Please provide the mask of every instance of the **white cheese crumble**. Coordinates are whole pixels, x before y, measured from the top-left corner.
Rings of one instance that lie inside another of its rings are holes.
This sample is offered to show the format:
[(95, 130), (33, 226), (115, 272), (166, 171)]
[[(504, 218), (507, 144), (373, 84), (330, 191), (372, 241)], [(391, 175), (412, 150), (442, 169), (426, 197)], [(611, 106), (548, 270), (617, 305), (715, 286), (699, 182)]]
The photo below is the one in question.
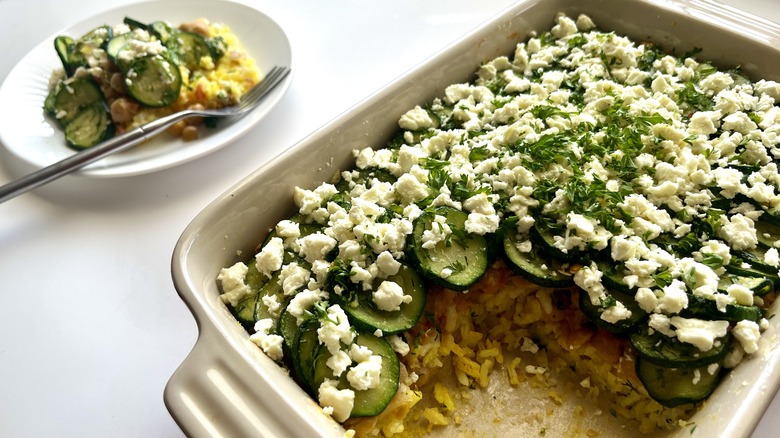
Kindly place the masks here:
[(255, 333), (251, 335), (249, 339), (258, 346), (273, 360), (278, 361), (282, 359), (283, 355), (283, 339), (281, 336), (274, 334), (269, 334), (270, 330), (275, 327), (275, 320), (268, 318), (257, 321), (254, 326)]
[(258, 271), (266, 277), (269, 278), (282, 267), (284, 252), (284, 247), (282, 239), (278, 237), (273, 237), (267, 242), (256, 256), (256, 267)]
[(401, 304), (410, 303), (413, 298), (409, 295), (405, 295), (402, 287), (395, 282), (386, 280), (381, 283), (377, 289), (372, 295), (375, 303), (378, 309), (386, 311), (399, 311)]
[(250, 290), (248, 286), (244, 282), (249, 268), (242, 262), (238, 262), (230, 267), (221, 269), (219, 274), (217, 280), (221, 282), (222, 290), (221, 299), (232, 306), (236, 306), (241, 299), (245, 297)]
[(754, 353), (758, 348), (758, 343), (760, 336), (760, 332), (759, 325), (753, 321), (743, 320), (737, 322), (732, 331), (733, 335), (737, 339), (744, 350), (747, 354)]
[(338, 389), (336, 380), (325, 379), (325, 380), (318, 389), (318, 397), (320, 405), (323, 406), (323, 412), (332, 416), (334, 420), (341, 422), (345, 421), (349, 417), (354, 406), (355, 392), (350, 389)]

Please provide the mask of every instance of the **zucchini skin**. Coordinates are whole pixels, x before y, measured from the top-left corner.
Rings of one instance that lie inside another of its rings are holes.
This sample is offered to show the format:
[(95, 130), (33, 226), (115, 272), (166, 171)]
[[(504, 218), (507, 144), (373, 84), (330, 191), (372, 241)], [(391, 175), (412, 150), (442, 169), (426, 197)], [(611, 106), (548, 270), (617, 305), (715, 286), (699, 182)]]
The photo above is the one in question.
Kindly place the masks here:
[(615, 290), (608, 290), (607, 295), (611, 298), (623, 304), (632, 313), (629, 318), (612, 323), (601, 318), (602, 313), (607, 309), (600, 306), (593, 305), (587, 292), (579, 290), (579, 308), (592, 323), (601, 328), (615, 334), (624, 334), (632, 331), (647, 318), (647, 312), (641, 309), (632, 296), (627, 295)]
[[(488, 266), (488, 257), (487, 242), (484, 236), (465, 232), (464, 224), (468, 216), (465, 212), (446, 206), (441, 206), (426, 211), (414, 221), (413, 230), (407, 252), (414, 266), (422, 276), (437, 284), (449, 289), (457, 291), (465, 291), (485, 274)], [(453, 229), (462, 234), (462, 239), (453, 238), (451, 244), (440, 242), (432, 249), (423, 248), (423, 234), (425, 230), (429, 229), (436, 215), (444, 216), (447, 220), (447, 224)], [(442, 273), (445, 268), (451, 268), (454, 272), (447, 276)]]
[(503, 240), (503, 252), (505, 261), (512, 272), (539, 286), (555, 288), (564, 288), (574, 286), (573, 276), (556, 269), (552, 259), (545, 257), (537, 251), (535, 245), (532, 245), (531, 251), (524, 253), (517, 248), (517, 242), (516, 233), (505, 230)]
[[(376, 416), (383, 412), (397, 392), (400, 374), (400, 363), (395, 352), (385, 339), (368, 333), (359, 333), (355, 340), (356, 344), (370, 349), (374, 355), (382, 356), (382, 365), (380, 373), (380, 382), (378, 387), (355, 391), (354, 405), (349, 418)], [(326, 363), (330, 357), (330, 353), (325, 346), (320, 346), (314, 358), (313, 365), (312, 386), (315, 393), (326, 378), (334, 379), (332, 372)], [(344, 372), (338, 380), (338, 389), (344, 389), (351, 387), (346, 377), (348, 372)]]
[(102, 92), (93, 79), (89, 78), (80, 78), (71, 80), (68, 84), (62, 84), (56, 93), (50, 93), (43, 106), (46, 112), (56, 118), (63, 129), (67, 145), (72, 148), (79, 150), (93, 146), (113, 135), (115, 128), (111, 118), (108, 106)]
[(317, 387), (314, 381), (314, 365), (317, 355), (315, 354), (322, 345), (319, 341), (317, 331), (320, 326), (320, 322), (315, 318), (309, 318), (304, 320), (298, 328), (293, 345), (293, 355), (291, 359), (293, 363), (295, 374), (299, 376), (304, 387), (310, 395), (316, 399)]
[(183, 82), (180, 70), (176, 64), (166, 57), (158, 55), (137, 58), (130, 63), (126, 75), (129, 83), (127, 86), (128, 94), (142, 104), (149, 107), (162, 107), (172, 105), (178, 98)]
[(77, 115), (65, 125), (65, 138), (68, 145), (75, 149), (86, 149), (99, 143), (112, 136), (114, 132), (114, 124), (112, 123), (110, 113), (104, 101), (99, 101), (80, 109)]
[(649, 334), (645, 331), (634, 332), (630, 337), (631, 344), (638, 356), (651, 363), (659, 366), (675, 368), (694, 368), (706, 366), (722, 361), (732, 346), (732, 337), (728, 335), (720, 339), (720, 343), (709, 350), (704, 352), (700, 351), (697, 347), (663, 335), (659, 333)]
[[(667, 407), (673, 407), (700, 402), (708, 398), (716, 388), (722, 377), (722, 366), (718, 366), (718, 370), (714, 374), (710, 374), (707, 366), (695, 368), (673, 368), (656, 365), (640, 357), (638, 357), (635, 366), (637, 375), (650, 396), (660, 404)], [(698, 376), (698, 382), (694, 383)]]
[[(392, 281), (400, 285), (406, 294), (412, 297), (412, 301), (408, 303), (402, 303), (398, 311), (386, 311), (378, 309), (373, 302), (369, 291), (358, 294), (356, 306), (346, 300), (346, 296), (333, 294), (334, 301), (340, 304), (349, 318), (351, 324), (359, 331), (370, 333), (380, 329), (384, 335), (390, 335), (402, 333), (415, 326), (423, 313), (426, 302), (426, 291), (422, 279), (416, 271), (410, 267), (403, 265), (397, 274), (387, 278), (388, 281)], [(376, 281), (376, 287), (381, 281)]]

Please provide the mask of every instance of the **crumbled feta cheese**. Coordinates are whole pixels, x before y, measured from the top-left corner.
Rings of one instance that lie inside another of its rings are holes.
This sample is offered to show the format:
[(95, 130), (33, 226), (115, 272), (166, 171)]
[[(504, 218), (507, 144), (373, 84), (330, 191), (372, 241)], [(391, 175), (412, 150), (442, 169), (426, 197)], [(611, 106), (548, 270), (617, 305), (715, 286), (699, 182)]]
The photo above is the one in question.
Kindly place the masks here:
[(605, 321), (612, 324), (618, 323), (619, 321), (627, 319), (632, 316), (632, 312), (628, 309), (625, 306), (622, 302), (616, 300), (615, 304), (609, 307), (602, 312), (600, 318)]
[(574, 282), (581, 288), (587, 292), (593, 305), (600, 305), (602, 298), (606, 296), (606, 290), (601, 281), (602, 275), (603, 275), (594, 262), (589, 266), (582, 267), (574, 276)]
[(291, 315), (295, 316), (299, 324), (303, 319), (306, 311), (327, 296), (326, 294), (319, 290), (313, 290), (305, 289), (297, 293), (290, 301), (287, 306), (287, 310)]
[(376, 291), (372, 292), (373, 300), (378, 309), (386, 311), (396, 311), (400, 310), (400, 304), (409, 303), (413, 300), (410, 295), (405, 295), (402, 287), (395, 282), (386, 280), (380, 284)]
[(769, 265), (776, 268), (780, 266), (780, 254), (776, 248), (770, 248), (765, 252), (764, 258), (763, 262)]
[(235, 307), (241, 299), (245, 297), (250, 292), (250, 288), (244, 282), (249, 268), (242, 262), (238, 262), (230, 267), (221, 269), (219, 274), (217, 280), (221, 282), (222, 290), (221, 300)]
[(378, 255), (376, 260), (376, 264), (379, 269), (385, 276), (389, 276), (396, 275), (401, 267), (401, 263), (396, 260), (389, 251), (384, 251)]
[(740, 305), (751, 306), (754, 304), (754, 299), (753, 292), (751, 289), (740, 284), (732, 284), (727, 287), (726, 291), (729, 296), (733, 298), (736, 303)]
[(410, 352), (410, 348), (403, 338), (398, 335), (392, 335), (387, 337), (387, 340), (395, 352), (402, 356), (406, 356)]
[(545, 373), (547, 368), (539, 366), (528, 365), (524, 368), (528, 374), (536, 375), (540, 375)]
[(403, 115), (398, 123), (400, 128), (413, 131), (430, 128), (434, 125), (434, 121), (430, 116), (427, 111), (419, 106), (415, 106), (414, 108)]
[(732, 333), (739, 342), (746, 353), (751, 354), (758, 350), (758, 342), (760, 338), (760, 332), (758, 324), (753, 321), (741, 320), (735, 326), (732, 330)]
[(282, 287), (284, 295), (291, 296), (295, 294), (297, 290), (305, 286), (308, 282), (310, 278), (310, 271), (298, 265), (297, 261), (283, 266), (282, 267), (279, 273), (279, 283)]
[(421, 182), (415, 177), (412, 175), (407, 173), (402, 175), (395, 184), (395, 188), (398, 195), (399, 195), (403, 202), (407, 204), (417, 202), (427, 197), (429, 193), (429, 189), (427, 185)]
[(670, 322), (675, 328), (675, 334), (680, 341), (692, 344), (702, 351), (707, 351), (711, 349), (716, 340), (726, 335), (729, 326), (729, 322), (720, 320), (710, 321), (693, 318), (686, 318), (675, 316), (670, 318)]
[(523, 336), (522, 340), (521, 351), (525, 352), (529, 352), (534, 354), (538, 352), (539, 350), (539, 346), (531, 339)]
[(348, 354), (348, 353), (342, 350), (340, 350), (330, 356), (326, 362), (326, 365), (333, 371), (333, 376), (337, 378), (341, 376), (346, 369), (352, 364), (352, 360)]
[(354, 390), (365, 390), (377, 387), (380, 382), (382, 363), (382, 357), (378, 355), (371, 355), (365, 360), (359, 362), (347, 371), (347, 379)]
[(355, 392), (350, 389), (338, 389), (338, 380), (325, 379), (318, 389), (318, 397), (320, 405), (323, 406), (323, 410), (326, 414), (330, 414), (336, 421), (342, 422), (348, 419), (354, 406)]
[(274, 334), (269, 334), (270, 330), (275, 327), (274, 319), (266, 318), (257, 321), (254, 326), (255, 333), (250, 335), (249, 339), (263, 350), (270, 359), (277, 361), (281, 360), (283, 356), (283, 339), (281, 336)]
[(317, 330), (319, 341), (326, 346), (331, 354), (336, 354), (340, 349), (341, 343), (349, 345), (354, 340), (355, 334), (352, 330), (345, 312), (337, 303), (327, 308), (327, 318), (322, 319), (320, 327)]
[(667, 314), (675, 314), (686, 308), (688, 305), (687, 289), (685, 283), (675, 278), (672, 283), (662, 288), (663, 294), (658, 300), (658, 306), (656, 310)]
[(433, 249), (438, 243), (443, 242), (452, 234), (452, 229), (447, 223), (446, 217), (437, 214), (431, 224), (431, 228), (423, 231), (422, 240), (422, 248), (427, 249)]
[(327, 254), (337, 246), (337, 240), (322, 233), (314, 233), (298, 239), (298, 243), (300, 246), (300, 254), (307, 262), (312, 263), (318, 260), (324, 259)]
[(258, 271), (266, 277), (269, 278), (282, 267), (284, 252), (284, 247), (282, 239), (278, 237), (273, 237), (267, 242), (256, 256), (256, 267)]
[(756, 231), (754, 225), (754, 221), (741, 214), (736, 214), (729, 217), (725, 215), (721, 218), (722, 227), (718, 230), (718, 236), (727, 241), (732, 248), (737, 250), (750, 249), (756, 246), (758, 241)]

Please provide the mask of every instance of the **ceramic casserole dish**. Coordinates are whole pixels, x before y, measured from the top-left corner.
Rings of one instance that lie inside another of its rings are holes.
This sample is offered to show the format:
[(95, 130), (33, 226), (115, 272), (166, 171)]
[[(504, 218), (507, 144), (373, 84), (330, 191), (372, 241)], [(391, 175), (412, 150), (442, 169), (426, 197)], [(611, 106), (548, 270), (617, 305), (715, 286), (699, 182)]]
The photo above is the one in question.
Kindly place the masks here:
[[(241, 181), (205, 208), (187, 227), (174, 250), (172, 267), (175, 288), (196, 319), (200, 333), (195, 347), (169, 381), (164, 396), (167, 408), (185, 433), (192, 436), (343, 436), (344, 429), (322, 413), (318, 405), (276, 364), (259, 350), (222, 302), (216, 279), (218, 272), (252, 252), (270, 227), (295, 212), (292, 198), (294, 186), (311, 189), (354, 164), (353, 149), (383, 146), (398, 127), (398, 118), (413, 106), (428, 103), (450, 84), (469, 81), (480, 64), (502, 55), (511, 55), (517, 43), (526, 39), (530, 32), (549, 30), (558, 12), (573, 16), (587, 13), (600, 28), (631, 37), (635, 41), (650, 41), (680, 53), (701, 47), (701, 58), (722, 67), (740, 66), (751, 79), (780, 80), (780, 25), (704, 0), (527, 0), (518, 2), (335, 119)], [(780, 379), (779, 319), (773, 318), (761, 339), (759, 351), (732, 371), (694, 418), (696, 436), (749, 436), (776, 392)], [(602, 436), (628, 433), (606, 420)], [(538, 436), (538, 429), (527, 430), (501, 430), (502, 434)], [(517, 396), (518, 408), (522, 408), (522, 395)], [(691, 436), (689, 427), (679, 434)]]

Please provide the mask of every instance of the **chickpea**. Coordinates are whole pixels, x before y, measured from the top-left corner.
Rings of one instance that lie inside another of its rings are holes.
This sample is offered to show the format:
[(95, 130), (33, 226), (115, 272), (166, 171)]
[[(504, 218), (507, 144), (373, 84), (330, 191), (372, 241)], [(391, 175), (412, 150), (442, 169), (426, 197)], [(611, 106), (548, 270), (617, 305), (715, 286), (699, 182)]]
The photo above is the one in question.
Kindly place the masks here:
[(192, 126), (190, 125), (191, 126), (186, 126), (182, 131), (181, 136), (184, 141), (191, 141), (197, 139), (199, 135), (198, 130), (196, 126)]

